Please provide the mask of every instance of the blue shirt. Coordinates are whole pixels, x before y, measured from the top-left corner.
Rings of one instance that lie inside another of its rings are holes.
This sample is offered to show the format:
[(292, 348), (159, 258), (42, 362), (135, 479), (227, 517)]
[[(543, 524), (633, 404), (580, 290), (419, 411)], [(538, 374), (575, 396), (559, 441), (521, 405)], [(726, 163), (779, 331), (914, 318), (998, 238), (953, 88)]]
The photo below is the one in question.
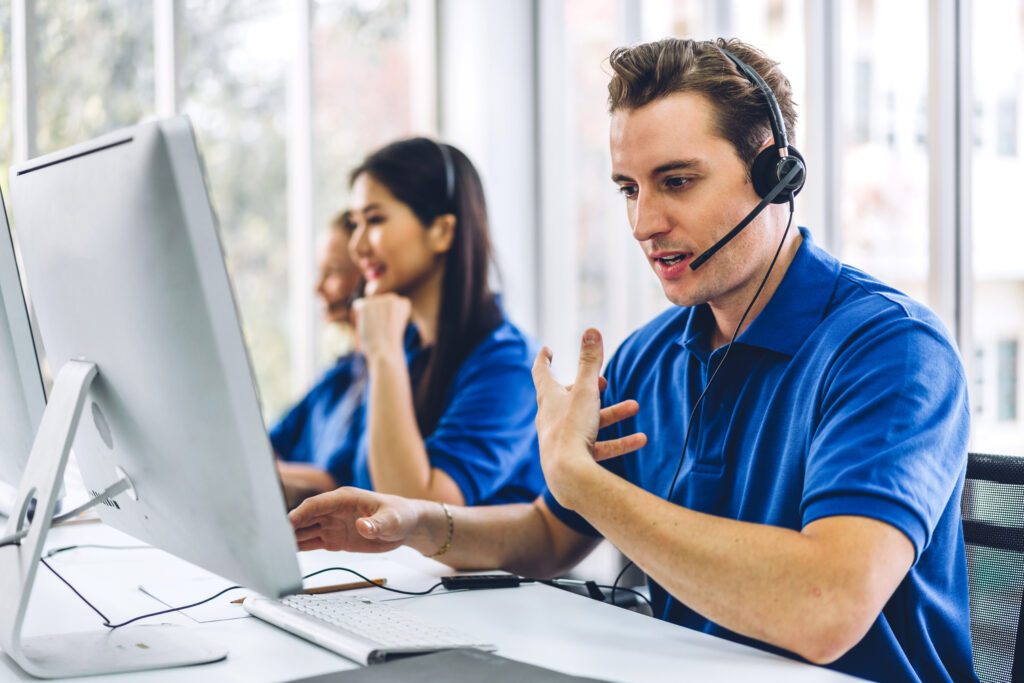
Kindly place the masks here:
[[(608, 405), (631, 398), (640, 402), (640, 414), (602, 432), (601, 440), (636, 432), (648, 434), (647, 447), (609, 463), (608, 468), (640, 487), (690, 509), (732, 519), (798, 530), (818, 519), (839, 515), (868, 516), (902, 530), (915, 548), (915, 562), (862, 641), (829, 667), (875, 681), (977, 681), (972, 667), (966, 563), (960, 512), (969, 425), (966, 384), (960, 359), (940, 321), (927, 308), (856, 269), (843, 265), (813, 244), (808, 232), (802, 228), (803, 242), (772, 299), (738, 339), (700, 408), (674, 492), (667, 491), (678, 463), (688, 414), (726, 348), (709, 349), (713, 318), (707, 305), (669, 310), (633, 334), (611, 358), (605, 374), (609, 383), (602, 401)], [(732, 632), (692, 611), (651, 581), (655, 614), (690, 628), (776, 652), (781, 650)], [(561, 507), (547, 491), (545, 502), (560, 519), (576, 531), (597, 535), (583, 518)]]
[[(524, 335), (506, 318), (472, 350), (454, 374), (445, 394), (443, 411), (434, 430), (423, 438), (431, 466), (447, 473), (459, 487), (468, 506), (532, 501), (544, 489), (535, 424), (536, 396), (531, 374), (534, 350)], [(343, 360), (324, 377), (303, 401), (272, 430), (271, 437), (275, 450), (283, 459), (314, 463), (330, 471), (339, 485), (350, 485), (373, 490), (369, 469), (369, 439), (366, 408), (368, 379), (353, 390), (353, 376), (363, 376), (362, 366)], [(414, 327), (410, 327), (405, 339), (406, 358), (414, 394), (426, 354)], [(360, 400), (348, 427), (342, 422), (344, 398), (354, 391)]]
[(313, 465), (328, 472), (340, 486), (354, 482), (356, 475), (353, 469), (359, 438), (365, 424), (365, 369), (362, 357), (354, 354), (340, 358), (334, 366), (327, 370), (317, 384), (270, 430), (270, 439), (275, 452), (282, 460)]
[[(434, 430), (423, 439), (431, 466), (448, 474), (460, 488), (467, 505), (489, 505), (532, 501), (544, 488), (535, 423), (536, 395), (532, 379), (533, 348), (524, 335), (506, 318), (465, 359), (453, 376), (445, 393), (443, 411)], [(406, 357), (415, 395), (426, 354), (414, 327), (410, 326), (405, 342)], [(356, 454), (356, 487), (372, 488), (369, 471), (369, 433), (363, 429)]]

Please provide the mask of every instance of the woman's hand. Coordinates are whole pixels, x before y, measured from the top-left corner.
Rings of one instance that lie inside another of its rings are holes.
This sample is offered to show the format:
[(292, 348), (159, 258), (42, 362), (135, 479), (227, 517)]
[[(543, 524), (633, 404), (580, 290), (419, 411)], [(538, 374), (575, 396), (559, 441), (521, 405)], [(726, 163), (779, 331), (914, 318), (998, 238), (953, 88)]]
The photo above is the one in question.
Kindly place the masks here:
[(403, 339), (411, 314), (411, 304), (408, 299), (392, 293), (387, 293), (363, 298), (354, 302), (353, 307), (361, 352), (369, 358), (385, 355), (396, 355), (404, 357)]

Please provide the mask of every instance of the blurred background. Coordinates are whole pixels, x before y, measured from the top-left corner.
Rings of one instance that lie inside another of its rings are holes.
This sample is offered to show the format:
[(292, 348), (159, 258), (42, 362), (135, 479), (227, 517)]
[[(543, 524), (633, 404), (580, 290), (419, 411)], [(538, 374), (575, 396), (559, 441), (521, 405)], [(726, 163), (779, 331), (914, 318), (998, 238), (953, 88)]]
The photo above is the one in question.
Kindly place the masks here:
[(155, 116), (188, 113), (196, 128), (267, 419), (272, 421), (307, 388), (328, 359), (320, 347), (319, 315), (313, 295), (315, 242), (332, 214), (346, 204), (348, 171), (370, 150), (395, 138), (416, 134), (437, 135), (463, 148), (483, 171), (508, 308), (514, 320), (555, 351), (559, 374), (572, 376), (578, 334), (588, 325), (602, 329), (610, 348), (667, 305), (628, 228), (621, 199), (611, 181), (607, 146), (606, 57), (614, 46), (667, 37), (735, 36), (759, 46), (782, 65), (795, 87), (800, 117), (795, 142), (809, 161), (810, 181), (797, 202), (798, 221), (840, 258), (903, 289), (936, 309), (958, 340), (969, 375), (974, 420), (971, 449), (1024, 454), (1020, 347), (1024, 328), (1024, 226), (1015, 201), (1024, 189), (1024, 0), (343, 0), (0, 0), (0, 184), (7, 193), (7, 165)]

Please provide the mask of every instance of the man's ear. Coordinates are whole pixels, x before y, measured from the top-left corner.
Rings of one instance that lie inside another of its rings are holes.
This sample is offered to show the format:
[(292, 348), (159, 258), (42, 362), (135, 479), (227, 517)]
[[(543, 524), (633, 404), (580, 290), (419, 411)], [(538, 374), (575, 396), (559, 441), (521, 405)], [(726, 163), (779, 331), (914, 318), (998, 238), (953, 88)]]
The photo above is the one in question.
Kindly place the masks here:
[(448, 213), (437, 216), (428, 228), (428, 244), (435, 254), (442, 254), (446, 253), (450, 250), (453, 243), (456, 227), (457, 220), (454, 214)]

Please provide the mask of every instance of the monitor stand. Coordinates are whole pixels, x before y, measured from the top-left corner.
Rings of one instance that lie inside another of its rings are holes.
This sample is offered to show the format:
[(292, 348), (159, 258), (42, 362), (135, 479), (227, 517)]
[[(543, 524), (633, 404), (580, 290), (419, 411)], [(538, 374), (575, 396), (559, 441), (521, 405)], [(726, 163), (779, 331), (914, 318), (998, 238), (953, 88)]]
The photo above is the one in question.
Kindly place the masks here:
[[(36, 677), (51, 678), (103, 674), (166, 668), (219, 661), (226, 657), (226, 651), (203, 643), (183, 626), (140, 626), (23, 638), (21, 633), (42, 551), (54, 514), (71, 446), (90, 386), (98, 372), (95, 363), (73, 360), (61, 367), (40, 423), (39, 428), (11, 515), (2, 536), (7, 537), (28, 530), (19, 543), (0, 547), (0, 647), (28, 673)], [(28, 522), (27, 511), (35, 500), (36, 514)]]

